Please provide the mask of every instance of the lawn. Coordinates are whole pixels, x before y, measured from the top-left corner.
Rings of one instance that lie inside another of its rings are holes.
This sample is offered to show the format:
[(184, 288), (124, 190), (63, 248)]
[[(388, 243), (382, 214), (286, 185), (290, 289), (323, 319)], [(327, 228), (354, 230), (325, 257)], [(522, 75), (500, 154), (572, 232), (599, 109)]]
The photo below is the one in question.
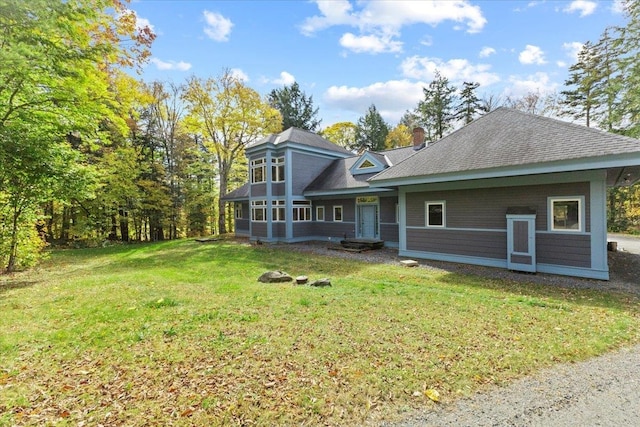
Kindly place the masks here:
[[(580, 360), (640, 341), (640, 311), (636, 298), (592, 291), (569, 290), (468, 276), (427, 269), (373, 264), (292, 252), (285, 246), (251, 246), (232, 240), (203, 244), (184, 241), (53, 252), (49, 260), (36, 270), (0, 278), (0, 425), (334, 425), (354, 425), (399, 419), (410, 411), (448, 402), (492, 384), (502, 384), (556, 363)], [(295, 276), (303, 274), (312, 279), (330, 277), (333, 287), (324, 288), (256, 282), (262, 272), (280, 268)], [(440, 403), (430, 400), (437, 391)]]

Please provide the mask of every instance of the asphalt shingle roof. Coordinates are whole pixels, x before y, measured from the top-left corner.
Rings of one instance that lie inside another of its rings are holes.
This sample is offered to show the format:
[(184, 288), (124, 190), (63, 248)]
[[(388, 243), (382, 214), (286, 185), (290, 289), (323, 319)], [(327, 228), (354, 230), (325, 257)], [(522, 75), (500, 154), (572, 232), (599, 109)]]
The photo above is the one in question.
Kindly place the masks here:
[[(350, 170), (353, 166), (362, 156), (354, 156), (348, 158), (335, 160), (305, 188), (305, 193), (312, 192), (329, 192), (337, 190), (347, 190), (370, 187), (367, 180), (376, 175), (376, 173), (352, 175)], [(393, 165), (400, 162), (416, 152), (412, 147), (404, 147), (398, 149), (369, 153), (386, 165), (385, 156)]]
[(249, 200), (249, 193), (250, 187), (249, 183), (245, 183), (244, 185), (235, 190), (228, 193), (222, 197), (222, 200), (230, 201)]
[(247, 146), (247, 149), (252, 149), (261, 145), (270, 143), (276, 145), (282, 144), (286, 142), (293, 143), (330, 151), (337, 152), (343, 154), (353, 155), (353, 152), (337, 145), (312, 132), (297, 128), (292, 127), (278, 134), (272, 134)]
[(499, 108), (423, 149), (413, 155), (376, 175), (370, 181), (377, 181), (451, 173), (476, 171), (493, 168), (534, 165), (578, 159), (586, 159), (619, 154), (640, 153), (640, 141), (635, 139), (553, 119), (534, 115), (507, 108)]

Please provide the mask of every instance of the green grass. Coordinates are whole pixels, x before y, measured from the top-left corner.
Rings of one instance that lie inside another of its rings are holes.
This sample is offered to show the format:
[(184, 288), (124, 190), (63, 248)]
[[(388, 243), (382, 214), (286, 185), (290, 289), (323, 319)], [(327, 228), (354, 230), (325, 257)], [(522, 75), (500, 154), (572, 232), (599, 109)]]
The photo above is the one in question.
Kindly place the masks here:
[[(640, 318), (637, 300), (627, 296), (593, 291), (575, 291), (433, 271), (354, 262), (287, 251), (286, 246), (250, 246), (230, 241), (202, 244), (187, 240), (163, 243), (53, 252), (48, 262), (36, 270), (0, 278), (0, 425), (76, 425), (83, 420), (86, 424), (165, 425), (351, 425), (399, 418), (410, 410), (434, 406), (423, 391), (436, 389), (445, 403), (491, 384), (501, 384), (556, 363), (576, 361), (640, 341)], [(306, 275), (312, 280), (329, 276), (334, 286), (325, 288), (256, 282), (263, 271), (282, 269), (293, 275)]]

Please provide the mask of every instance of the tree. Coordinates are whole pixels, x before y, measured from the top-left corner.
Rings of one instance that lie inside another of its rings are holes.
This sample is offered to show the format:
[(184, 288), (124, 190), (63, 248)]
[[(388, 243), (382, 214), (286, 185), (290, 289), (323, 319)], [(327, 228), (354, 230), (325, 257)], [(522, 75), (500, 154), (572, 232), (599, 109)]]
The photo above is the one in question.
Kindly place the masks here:
[(355, 145), (355, 141), (357, 126), (351, 122), (339, 122), (330, 126), (319, 132), (320, 135), (330, 141), (342, 147), (349, 149)]
[(390, 131), (387, 136), (385, 143), (385, 148), (389, 149), (403, 147), (412, 145), (413, 139), (412, 129), (408, 128), (405, 124), (400, 123)]
[(596, 89), (596, 85), (599, 78), (597, 59), (593, 44), (587, 40), (578, 55), (578, 61), (569, 68), (569, 78), (564, 82), (568, 89), (561, 91), (561, 115), (570, 116), (575, 120), (580, 120), (584, 121), (586, 126), (590, 128), (593, 111), (597, 106)]
[(483, 112), (483, 108), (482, 101), (476, 96), (475, 91), (480, 85), (479, 83), (465, 82), (463, 84), (463, 88), (460, 92), (460, 100), (454, 112), (454, 120), (462, 120), (464, 124), (468, 124), (476, 118), (476, 116)]
[(66, 2), (6, 0), (0, 3), (0, 105), (0, 158), (3, 164), (0, 174), (0, 198), (3, 202), (3, 214), (10, 211), (9, 245), (0, 256), (7, 256), (6, 270), (11, 271), (19, 264), (18, 236), (29, 234), (22, 231), (33, 227), (43, 203), (56, 199), (63, 202), (85, 195), (85, 190), (91, 189), (89, 167), (78, 149), (80, 143), (90, 144), (99, 139), (101, 130), (108, 126), (125, 132), (126, 124), (117, 113), (117, 102), (110, 92), (114, 67), (135, 66), (146, 58), (154, 36), (148, 29), (136, 30), (134, 13), (126, 10), (124, 3), (118, 0), (79, 0)]
[(356, 129), (355, 142), (351, 148), (359, 153), (369, 150), (374, 151), (381, 151), (385, 149), (385, 142), (389, 131), (389, 127), (373, 104), (368, 109), (366, 115), (359, 118)]
[[(219, 176), (219, 198), (227, 194), (229, 177), (234, 165), (244, 154), (245, 146), (261, 137), (281, 130), (282, 117), (278, 111), (262, 100), (256, 91), (246, 86), (227, 69), (219, 77), (204, 80), (193, 76), (188, 82), (184, 97), (188, 107), (192, 130), (197, 131), (203, 138), (203, 146), (211, 153), (215, 155)], [(218, 199), (218, 233), (226, 233), (226, 223), (224, 201)]]
[(448, 79), (436, 71), (433, 81), (430, 83), (428, 88), (423, 88), (424, 99), (419, 102), (416, 114), (419, 118), (421, 124), (425, 129), (426, 136), (436, 139), (442, 138), (453, 125), (452, 122), (454, 118), (453, 107), (455, 88), (449, 84)]
[(315, 131), (319, 128), (321, 120), (317, 119), (318, 113), (318, 108), (313, 109), (313, 96), (308, 97), (300, 89), (298, 83), (294, 82), (291, 86), (285, 86), (281, 89), (275, 89), (270, 92), (268, 96), (268, 101), (270, 106), (280, 111), (282, 118), (282, 129), (286, 130), (291, 127), (295, 127), (311, 131)]

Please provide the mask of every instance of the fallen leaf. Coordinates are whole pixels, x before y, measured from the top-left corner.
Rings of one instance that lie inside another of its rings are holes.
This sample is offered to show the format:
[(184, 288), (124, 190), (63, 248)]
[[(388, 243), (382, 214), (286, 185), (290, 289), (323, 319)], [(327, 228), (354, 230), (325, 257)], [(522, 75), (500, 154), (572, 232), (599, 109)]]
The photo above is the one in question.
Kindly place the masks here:
[(440, 396), (438, 391), (433, 389), (426, 389), (424, 393), (429, 399), (435, 402), (439, 402), (439, 400)]

